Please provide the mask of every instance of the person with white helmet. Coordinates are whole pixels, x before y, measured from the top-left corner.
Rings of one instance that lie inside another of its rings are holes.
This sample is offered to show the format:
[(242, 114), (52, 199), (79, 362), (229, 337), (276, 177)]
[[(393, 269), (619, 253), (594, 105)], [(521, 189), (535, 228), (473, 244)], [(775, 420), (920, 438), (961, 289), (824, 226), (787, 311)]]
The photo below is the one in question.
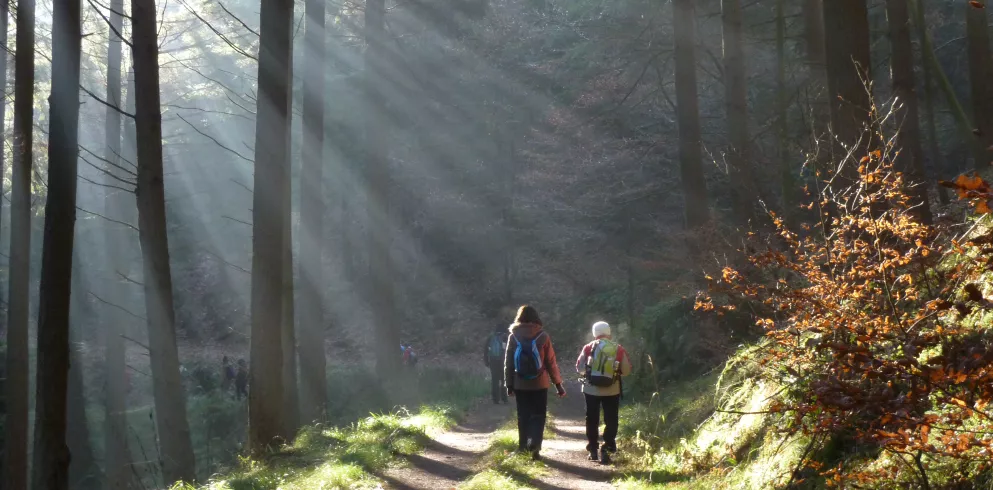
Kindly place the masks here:
[[(593, 341), (584, 346), (576, 364), (576, 370), (583, 375), (583, 390), (586, 406), (586, 428), (588, 443), (589, 459), (604, 464), (610, 464), (610, 453), (616, 452), (616, 437), (619, 421), (619, 405), (622, 392), (621, 377), (630, 374), (632, 367), (629, 357), (623, 347), (612, 340), (610, 325), (602, 320), (592, 325)], [(598, 448), (601, 407), (603, 411), (605, 427), (603, 434), (603, 445)]]

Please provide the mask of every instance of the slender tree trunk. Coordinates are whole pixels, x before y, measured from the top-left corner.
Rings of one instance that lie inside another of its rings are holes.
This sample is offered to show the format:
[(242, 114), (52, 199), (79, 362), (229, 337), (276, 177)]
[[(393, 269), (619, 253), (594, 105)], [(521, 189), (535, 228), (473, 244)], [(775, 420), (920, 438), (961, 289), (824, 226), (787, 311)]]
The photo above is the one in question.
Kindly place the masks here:
[(815, 74), (815, 78), (822, 81), (825, 74), (826, 63), (825, 26), (824, 19), (823, 0), (804, 0), (803, 8), (804, 24), (804, 33), (807, 62), (811, 65), (811, 72)]
[[(324, 236), (324, 218), (327, 209), (323, 191), (324, 176), (322, 159), (325, 127), (325, 2), (321, 0), (307, 0), (305, 6), (306, 27), (304, 45), (306, 62), (303, 77), (303, 160), (300, 175), (300, 200), (301, 230), (299, 234), (300, 250), (300, 277), (302, 281), (300, 296), (300, 339), (299, 344), (301, 417), (304, 422), (322, 421), (326, 420), (327, 391), (323, 295), (324, 283), (321, 242)], [(339, 231), (343, 233), (348, 229), (343, 228)]]
[(368, 196), (367, 203), (369, 234), (369, 267), (371, 280), (367, 292), (373, 315), (377, 336), (377, 371), (382, 382), (394, 381), (399, 364), (398, 337), (395, 322), (392, 274), (392, 261), (390, 252), (391, 234), (391, 203), (390, 199), (391, 177), (389, 171), (388, 152), (383, 134), (387, 129), (388, 120), (385, 116), (384, 87), (388, 78), (386, 68), (387, 53), (385, 27), (385, 0), (366, 0), (365, 17), (365, 38), (367, 45), (365, 53), (365, 87), (368, 104), (364, 132), (366, 165), (365, 172)]
[[(871, 124), (872, 101), (866, 86), (870, 79), (869, 27), (866, 0), (831, 0), (823, 3), (827, 70), (828, 76), (827, 84), (831, 126), (834, 136), (844, 145), (859, 145), (855, 152), (855, 163), (868, 152), (871, 136), (865, 133)], [(853, 162), (846, 162), (845, 174), (853, 177), (855, 169)], [(839, 147), (835, 161), (840, 163), (843, 152)]]
[(74, 237), (75, 233), (80, 64), (81, 48), (81, 0), (63, 0), (53, 4), (52, 57), (52, 78), (50, 104), (50, 132), (48, 144), (48, 183), (40, 283), (37, 349), (37, 380), (32, 485), (35, 490), (68, 490), (70, 454), (66, 442), (68, 376), (70, 368), (70, 337), (69, 332)]
[(928, 198), (924, 164), (924, 154), (921, 138), (918, 103), (914, 72), (913, 53), (910, 30), (910, 18), (907, 0), (887, 0), (887, 14), (892, 51), (891, 56), (891, 76), (894, 93), (900, 105), (897, 120), (901, 126), (898, 135), (901, 151), (897, 154), (896, 165), (908, 178), (909, 183), (913, 186), (909, 191), (915, 198), (915, 213), (921, 221), (928, 224), (932, 223), (932, 215)]
[(796, 214), (797, 201), (796, 196), (798, 190), (787, 148), (788, 124), (788, 97), (786, 83), (786, 31), (785, 0), (776, 0), (776, 36), (777, 70), (776, 78), (777, 88), (777, 117), (776, 123), (777, 145), (777, 157), (779, 161), (781, 191), (783, 200), (783, 207), (785, 216), (790, 217)]
[[(922, 71), (924, 78), (924, 104), (927, 117), (926, 121), (927, 125), (929, 153), (931, 154), (931, 179), (940, 178), (944, 170), (944, 160), (939, 145), (935, 120), (934, 97), (934, 79), (931, 66), (927, 59), (929, 46), (927, 31), (925, 20), (923, 0), (919, 0), (916, 5), (912, 4), (914, 11), (914, 21), (922, 53)], [(940, 202), (943, 206), (949, 203), (948, 190), (942, 186), (936, 186)]]
[(730, 142), (729, 161), (731, 172), (732, 191), (735, 195), (735, 213), (742, 224), (755, 217), (754, 208), (758, 200), (757, 184), (752, 167), (749, 148), (751, 144), (748, 119), (747, 82), (745, 63), (743, 25), (743, 14), (740, 0), (721, 0), (722, 13), (725, 89), (725, 104)]
[(986, 0), (965, 2), (966, 16), (967, 48), (968, 52), (972, 105), (973, 125), (978, 134), (980, 145), (974, 164), (976, 169), (981, 170), (990, 166), (991, 153), (989, 149), (993, 144), (993, 83), (993, 54), (991, 54)]
[[(83, 375), (84, 369), (80, 353), (75, 344), (70, 349), (70, 366), (67, 393), (67, 433), (66, 437), (71, 457), (69, 469), (69, 488), (83, 490), (96, 490), (100, 488), (102, 477), (94, 455), (86, 411), (85, 385)], [(76, 312), (80, 312), (84, 309), (79, 306), (81, 294), (85, 294), (76, 273), (73, 278), (73, 293), (72, 302), (76, 305), (72, 314), (74, 318), (81, 318)], [(78, 270), (79, 264), (78, 258), (75, 262)]]
[(695, 0), (673, 0), (675, 48), (677, 121), (679, 129), (679, 147), (681, 174), (685, 203), (686, 227), (693, 229), (701, 227), (710, 220), (707, 192), (702, 162), (701, 133), (695, 55)]
[[(291, 164), (288, 158), (284, 178), (283, 201), (282, 205), (284, 214), (282, 252), (283, 263), (282, 312), (281, 328), (283, 401), (283, 423), (282, 436), (285, 441), (291, 441), (299, 426), (299, 406), (297, 372), (297, 357), (295, 323), (293, 250), (292, 241)], [(290, 148), (289, 135), (292, 131), (287, 131), (287, 147)]]
[[(123, 336), (127, 319), (124, 312), (116, 308), (108, 308), (104, 334), (106, 351), (105, 360), (105, 460), (106, 485), (109, 490), (121, 490), (127, 488), (131, 480), (130, 459), (127, 442), (126, 401), (126, 348)], [(104, 159), (121, 167), (121, 114), (116, 108), (121, 108), (121, 79), (122, 41), (115, 33), (122, 32), (124, 0), (111, 0), (109, 18), (111, 29), (109, 33), (106, 102), (115, 107), (106, 107)], [(104, 216), (116, 216), (120, 221), (132, 222), (130, 210), (134, 205), (127, 194), (119, 190), (120, 183), (107, 174), (105, 179), (108, 185), (104, 198)], [(128, 262), (125, 258), (122, 245), (128, 242), (126, 234), (130, 235), (131, 229), (122, 229), (115, 224), (110, 224), (106, 233), (106, 251), (113, 273), (127, 273)], [(108, 291), (111, 298), (123, 298), (128, 296), (128, 285), (114, 279)], [(133, 112), (134, 102), (134, 90), (129, 76), (128, 105)], [(106, 171), (116, 172), (112, 164)]]
[(16, 21), (16, 45), (20, 47), (15, 56), (15, 90), (13, 129), (13, 163), (11, 175), (11, 216), (8, 293), (7, 352), (6, 406), (7, 410), (4, 426), (4, 479), (2, 487), (6, 490), (26, 490), (28, 483), (28, 404), (29, 382), (28, 334), (31, 215), (31, 177), (33, 157), (34, 58), (35, 34), (35, 0), (19, 0)]
[[(6, 95), (8, 88), (8, 79), (7, 75), (9, 54), (8, 31), (8, 23), (10, 7), (10, 2), (0, 2), (0, 89)], [(5, 175), (6, 135), (6, 97), (0, 103), (0, 176)], [(5, 335), (7, 318), (0, 316), (0, 335)], [(0, 196), (4, 195), (3, 184), (4, 179), (0, 179)], [(0, 278), (0, 297), (3, 297), (3, 278)], [(2, 217), (3, 199), (0, 199), (0, 217)], [(2, 464), (0, 464), (0, 482), (2, 482)], [(0, 369), (6, 368), (4, 364)], [(0, 397), (4, 395), (1, 390)], [(0, 370), (0, 376), (4, 375)]]
[(255, 144), (256, 149), (253, 206), (253, 230), (251, 358), (249, 406), (249, 448), (254, 453), (261, 453), (273, 443), (283, 430), (283, 364), (282, 335), (284, 267), (283, 247), (285, 219), (283, 195), (286, 189), (289, 162), (290, 92), (290, 60), (292, 56), (292, 32), (293, 0), (262, 0), (258, 78), (258, 101)]
[(181, 377), (175, 326), (175, 317), (167, 235), (163, 167), (162, 137), (156, 13), (155, 0), (132, 0), (132, 47), (136, 95), (135, 117), (137, 144), (137, 200), (139, 235), (143, 261), (145, 300), (148, 328), (149, 351), (155, 407), (155, 417), (163, 477), (167, 486), (178, 481), (195, 482), (195, 463), (186, 411), (186, 397)]

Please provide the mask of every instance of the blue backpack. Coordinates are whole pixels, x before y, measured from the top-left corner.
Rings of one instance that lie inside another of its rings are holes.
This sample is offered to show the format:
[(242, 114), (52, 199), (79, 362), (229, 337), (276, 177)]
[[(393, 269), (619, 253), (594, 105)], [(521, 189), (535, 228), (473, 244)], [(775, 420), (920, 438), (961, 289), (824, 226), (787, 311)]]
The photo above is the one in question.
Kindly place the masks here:
[(514, 366), (516, 374), (525, 380), (532, 380), (536, 379), (543, 373), (544, 367), (542, 363), (540, 352), (537, 345), (537, 340), (546, 333), (542, 331), (539, 335), (532, 339), (523, 342), (514, 335), (514, 337), (517, 342), (517, 347), (514, 356)]

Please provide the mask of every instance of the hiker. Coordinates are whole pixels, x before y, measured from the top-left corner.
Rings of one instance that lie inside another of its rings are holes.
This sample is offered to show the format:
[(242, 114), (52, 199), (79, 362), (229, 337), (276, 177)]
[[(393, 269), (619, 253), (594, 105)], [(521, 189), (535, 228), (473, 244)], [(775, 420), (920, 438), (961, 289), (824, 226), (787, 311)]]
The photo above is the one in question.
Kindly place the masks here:
[(400, 347), (401, 349), (401, 364), (410, 368), (416, 366), (418, 359), (416, 354), (412, 347), (409, 343), (405, 344), (401, 343)]
[[(588, 443), (587, 447), (590, 461), (598, 461), (602, 464), (610, 464), (610, 454), (616, 452), (616, 437), (619, 420), (619, 403), (623, 393), (622, 376), (627, 376), (632, 370), (631, 362), (624, 348), (611, 339), (611, 330), (609, 324), (601, 320), (592, 325), (592, 332), (595, 340), (584, 346), (576, 364), (576, 370), (583, 374), (583, 390), (586, 407), (586, 430)], [(605, 427), (603, 434), (603, 445), (598, 448), (601, 406), (603, 410)]]
[(223, 393), (228, 393), (231, 389), (236, 377), (236, 372), (234, 367), (230, 362), (229, 358), (225, 355), (222, 359), (222, 376), (221, 389)]
[(246, 361), (244, 359), (240, 359), (236, 362), (238, 366), (235, 380), (236, 396), (240, 401), (243, 397), (248, 398), (248, 370)]
[(498, 325), (495, 329), (487, 338), (483, 348), (483, 363), (490, 369), (491, 379), (491, 393), (494, 404), (504, 403), (508, 403), (508, 397), (503, 372), (508, 336), (506, 330), (502, 325)]
[(554, 383), (558, 397), (564, 397), (566, 393), (559, 370), (551, 339), (543, 329), (542, 322), (535, 308), (529, 305), (524, 305), (518, 310), (515, 323), (510, 326), (510, 335), (504, 361), (504, 378), (507, 395), (515, 397), (518, 422), (518, 452), (528, 452), (534, 460), (539, 460), (547, 412), (547, 396), (550, 385)]

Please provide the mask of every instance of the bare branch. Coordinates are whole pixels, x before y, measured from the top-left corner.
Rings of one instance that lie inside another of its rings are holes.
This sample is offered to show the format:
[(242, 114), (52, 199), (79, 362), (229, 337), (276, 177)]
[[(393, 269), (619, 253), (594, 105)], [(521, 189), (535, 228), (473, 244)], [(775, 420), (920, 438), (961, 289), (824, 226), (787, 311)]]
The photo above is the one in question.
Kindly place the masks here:
[[(130, 311), (128, 309), (104, 299), (99, 296), (91, 291), (88, 291), (88, 294), (92, 296), (100, 302), (104, 304), (112, 307), (122, 311), (133, 317), (146, 321), (147, 319)], [(142, 344), (135, 341), (138, 345), (142, 345), (147, 348), (147, 347)], [(121, 336), (123, 337), (127, 339), (127, 337)]]
[[(117, 164), (103, 157), (96, 154), (84, 146), (80, 144), (79, 148), (96, 158), (132, 176), (137, 177), (136, 173)], [(128, 161), (127, 160), (122, 158), (122, 160)], [(119, 157), (121, 155), (116, 155)]]
[(235, 222), (249, 226), (253, 226), (252, 223), (251, 223), (241, 220), (235, 218), (227, 215), (222, 215), (221, 217)]
[(231, 12), (222, 2), (218, 1), (217, 3), (221, 9), (246, 29), (257, 37), (260, 37), (259, 33), (251, 28), (244, 22), (238, 17)]
[(123, 221), (113, 219), (105, 216), (82, 208), (76, 205), (76, 209), (84, 213), (92, 215), (106, 220), (111, 222), (125, 226), (137, 232), (138, 228), (130, 224)]
[[(87, 0), (90, 5), (99, 16), (103, 19), (110, 29), (119, 39), (122, 42), (128, 46), (133, 48), (133, 44), (126, 39), (112, 24), (108, 17), (94, 4), (93, 0)], [(121, 17), (131, 18), (123, 15)]]
[(124, 111), (118, 107), (106, 101), (95, 94), (81, 85), (79, 87), (82, 91), (86, 93), (95, 100), (108, 107), (120, 113), (122, 115), (134, 119), (135, 117), (134, 115)]
[(80, 175), (79, 178), (84, 181), (96, 186), (115, 189), (120, 190), (125, 192), (134, 193), (134, 191), (110, 184), (96, 182), (84, 176)]
[(210, 30), (223, 41), (232, 49), (238, 53), (253, 60), (258, 61), (257, 56), (252, 55), (232, 41), (226, 35), (222, 33), (209, 22), (205, 19), (184, 1), (179, 2), (193, 15), (205, 25)]
[(254, 164), (254, 160), (248, 158), (242, 155), (236, 151), (226, 146), (219, 141), (217, 139), (201, 130), (187, 120), (181, 115), (177, 114), (177, 117), (180, 119), (201, 135), (209, 139), (223, 149), (252, 164)]

